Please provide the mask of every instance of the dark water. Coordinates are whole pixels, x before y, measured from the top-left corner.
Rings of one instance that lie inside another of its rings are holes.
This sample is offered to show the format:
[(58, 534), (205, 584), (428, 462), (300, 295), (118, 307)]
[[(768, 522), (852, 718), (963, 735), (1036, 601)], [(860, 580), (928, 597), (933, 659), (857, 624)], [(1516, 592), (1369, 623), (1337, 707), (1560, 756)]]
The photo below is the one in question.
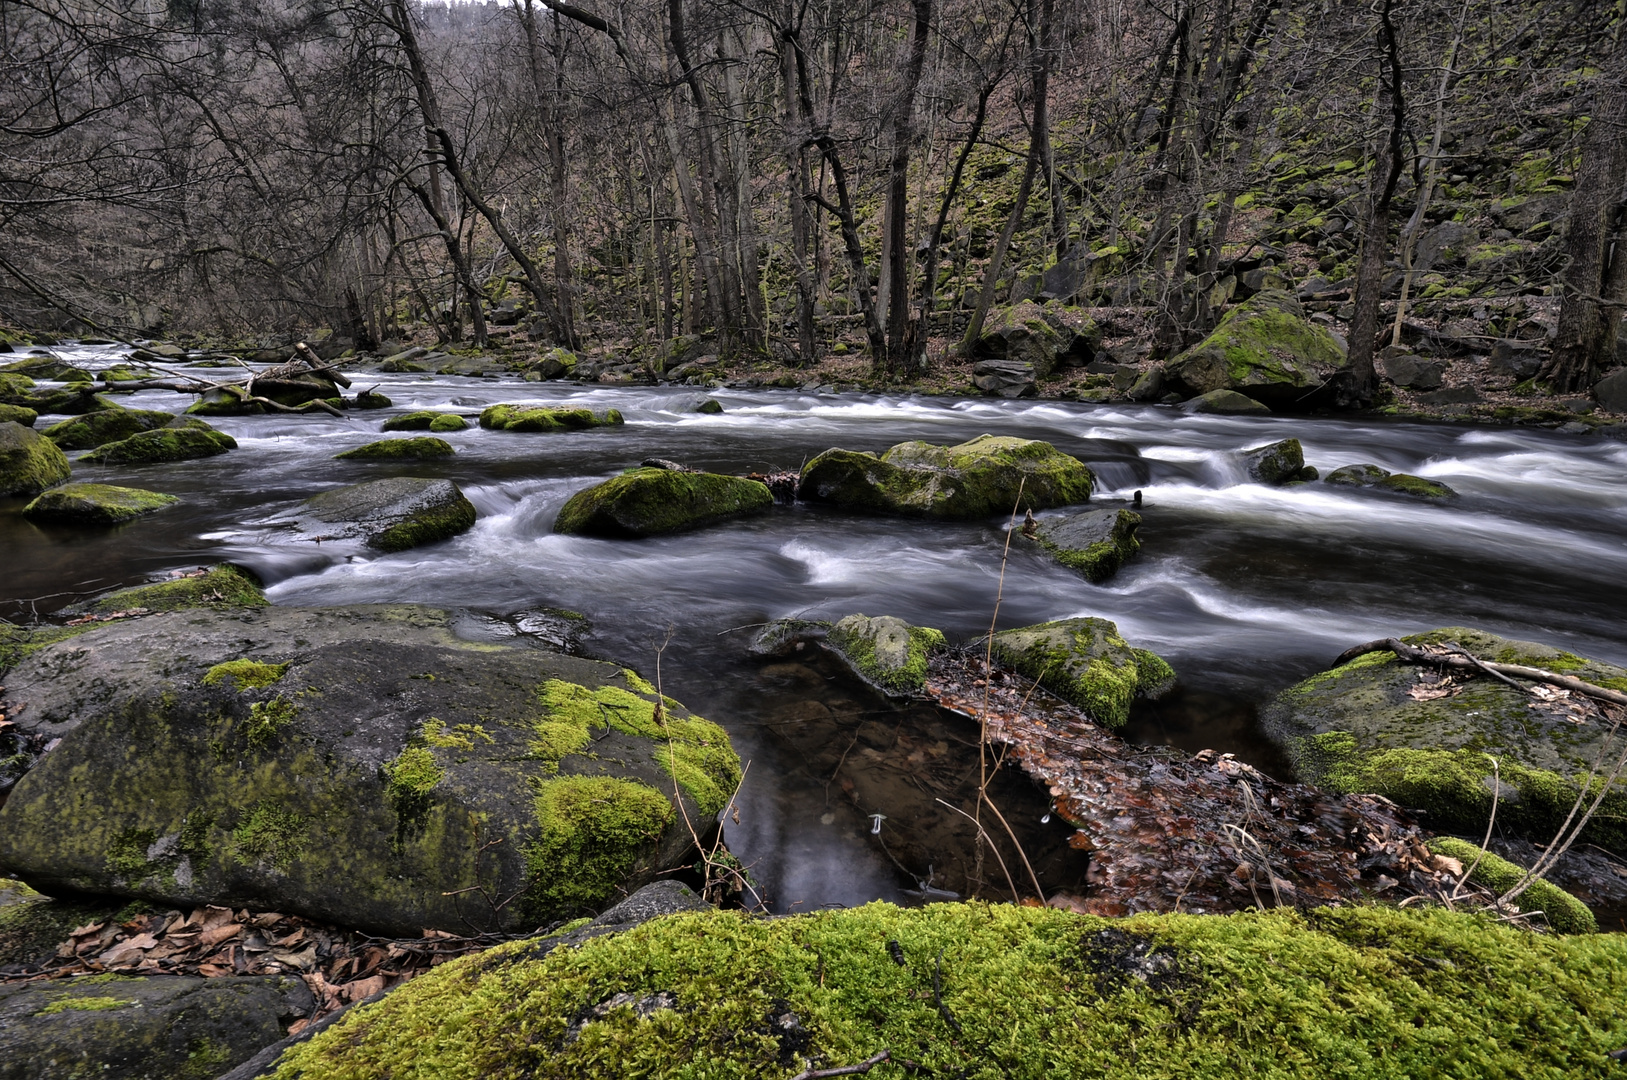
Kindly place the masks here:
[[(396, 406), (381, 412), (217, 420), (242, 448), (221, 457), (158, 467), (77, 467), (76, 477), (179, 494), (182, 505), (116, 531), (40, 530), (15, 514), (22, 502), (0, 500), (0, 616), (43, 615), (85, 595), (225, 558), (254, 568), (278, 604), (415, 602), (508, 615), (548, 606), (584, 611), (594, 621), (585, 651), (653, 672), (659, 649), (665, 690), (729, 730), (751, 769), (728, 840), (780, 910), (907, 896), (924, 882), (953, 891), (1002, 878), (998, 866), (972, 867), (955, 845), (968, 829), (934, 801), (964, 782), (946, 763), (963, 760), (967, 730), (932, 710), (893, 708), (816, 656), (763, 665), (742, 654), (753, 624), (789, 615), (893, 614), (965, 641), (987, 632), (1000, 583), (1004, 521), (938, 524), (864, 518), (799, 504), (757, 519), (662, 539), (622, 542), (553, 536), (551, 521), (568, 495), (653, 455), (724, 472), (793, 468), (831, 445), (873, 451), (910, 438), (953, 443), (987, 432), (1043, 439), (1088, 462), (1100, 478), (1096, 505), (1121, 505), (1143, 490), (1143, 552), (1109, 584), (1099, 587), (1029, 551), (1013, 551), (1005, 572), (1001, 627), (1084, 614), (1113, 618), (1129, 640), (1166, 656), (1183, 678), (1179, 694), (1137, 715), (1130, 737), (1194, 750), (1215, 746), (1280, 774), (1285, 767), (1256, 731), (1256, 706), (1360, 640), (1463, 623), (1627, 664), (1627, 444), (1553, 432), (1359, 420), (1195, 417), (1156, 407), (717, 391), (724, 415), (694, 414), (694, 390), (585, 388), (514, 381), (364, 373)], [(392, 474), (455, 478), (481, 514), (471, 532), (440, 545), (388, 556), (289, 538), (271, 519), (324, 488)], [(334, 454), (375, 438), (385, 416), (420, 407), (474, 414), (487, 403), (522, 400), (619, 408), (625, 427), (563, 435), (452, 432), (456, 458), (408, 465), (332, 461)], [(1274, 489), (1246, 482), (1232, 452), (1294, 435), (1320, 470), (1363, 461), (1444, 481), (1463, 495), (1448, 507), (1323, 485)], [(1046, 849), (1043, 796), (1014, 782), (1004, 795)], [(129, 406), (178, 410), (190, 399), (158, 390), (123, 399)], [(94, 369), (116, 350), (63, 347), (63, 357)]]

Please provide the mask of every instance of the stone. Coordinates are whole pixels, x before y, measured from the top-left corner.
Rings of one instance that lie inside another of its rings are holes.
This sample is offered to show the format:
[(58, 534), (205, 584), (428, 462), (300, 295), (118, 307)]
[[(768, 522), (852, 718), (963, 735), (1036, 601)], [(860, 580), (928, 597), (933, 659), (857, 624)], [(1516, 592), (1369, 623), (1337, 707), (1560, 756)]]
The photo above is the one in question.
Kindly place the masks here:
[(294, 1021), (311, 1016), (317, 1005), (310, 990), (298, 975), (220, 977), (157, 975), (140, 977), (105, 976), (32, 982), (0, 983), (0, 1042), (7, 1058), (0, 1071), (7, 1080), (47, 1080), (91, 1076), (113, 1080), (146, 1080), (153, 1077), (207, 1080), (247, 1059), (266, 1046), (281, 1039)]
[(425, 372), (429, 368), (417, 362), (429, 356), (429, 349), (421, 347), (413, 347), (386, 357), (380, 364), (379, 371), (387, 373), (412, 373)]
[(1365, 487), (1374, 485), (1387, 478), (1392, 474), (1388, 471), (1374, 464), (1353, 464), (1340, 467), (1334, 470), (1326, 477), (1325, 482), (1337, 486), (1358, 486)]
[(1299, 302), (1287, 292), (1265, 291), (1228, 310), (1210, 336), (1165, 363), (1165, 385), (1190, 397), (1223, 388), (1236, 391), (1276, 409), (1309, 409), (1323, 399), (1334, 376), (1349, 369), (1347, 357), (1331, 333), (1324, 327), (1306, 318)]
[[(0, 811), (0, 864), (41, 892), (115, 893), (180, 908), (207, 903), (281, 912), (393, 936), (420, 936), (425, 930), (513, 933), (594, 911), (670, 870), (691, 864), (697, 835), (706, 844), (740, 779), (740, 762), (723, 730), (665, 698), (633, 671), (548, 650), (524, 634), (496, 644), (458, 639), (456, 614), (411, 605), (178, 611), (111, 622), (31, 653), (6, 675), (7, 690), (31, 702), (21, 726), (32, 735), (61, 740), (16, 784)], [(514, 901), (496, 909), (468, 891), (478, 885)]]
[(973, 367), (973, 385), (988, 394), (1010, 399), (1035, 396), (1037, 392), (1035, 367), (1026, 360), (979, 360)]
[(478, 422), (482, 428), (512, 432), (561, 432), (616, 425), (624, 422), (622, 414), (614, 408), (597, 411), (583, 407), (554, 407), (505, 403), (489, 406), (482, 411)]
[(542, 354), (526, 368), (525, 378), (529, 381), (542, 381), (567, 377), (573, 373), (578, 364), (578, 358), (574, 352), (561, 347), (557, 347), (548, 350)]
[(442, 439), (430, 437), (380, 439), (335, 455), (335, 460), (410, 460), (431, 459), (452, 456), (455, 452), (453, 447)]
[(85, 483), (72, 483), (46, 491), (24, 507), (23, 516), (34, 521), (75, 525), (118, 525), (177, 503), (179, 499), (173, 496), (134, 488)]
[(466, 430), (469, 426), (468, 422), (461, 416), (453, 414), (440, 414), (431, 421), (428, 428), (431, 432), (442, 433)]
[(1445, 221), (1426, 232), (1419, 240), (1415, 252), (1413, 267), (1416, 273), (1423, 274), (1437, 267), (1446, 268), (1462, 264), (1468, 253), (1479, 241), (1480, 237), (1476, 230), (1459, 222)]
[(1430, 405), (1450, 405), (1482, 403), (1484, 399), (1473, 385), (1460, 387), (1452, 387), (1421, 393), (1418, 398), (1420, 402)]
[[(696, 371), (706, 367), (715, 367), (719, 360), (714, 356), (710, 357), (710, 364), (703, 360), (707, 355), (709, 344), (706, 339), (698, 335), (679, 335), (661, 344), (650, 364), (655, 374), (674, 378), (680, 370), (694, 363)], [(693, 370), (684, 374), (692, 374)]]
[(468, 425), (464, 418), (456, 414), (439, 412), (431, 410), (418, 410), (388, 419), (381, 426), (381, 431), (420, 431), (425, 430), (438, 432), (467, 430)]
[(1238, 297), (1245, 299), (1263, 291), (1283, 291), (1293, 289), (1290, 280), (1282, 270), (1274, 266), (1263, 266), (1243, 272), (1239, 280)]
[(364, 410), (390, 407), (393, 403), (388, 396), (371, 391), (363, 391), (357, 393), (350, 403), (352, 407)]
[[(1577, 797), (1579, 776), (1586, 775), (1609, 731), (1609, 724), (1574, 722), (1564, 699), (1540, 701), (1486, 675), (1454, 680), (1462, 689), (1441, 685), (1435, 673), (1422, 666), (1402, 663), (1388, 650), (1365, 654), (1338, 668), (1312, 676), (1283, 692), (1262, 713), (1263, 728), (1291, 756), (1301, 780), (1341, 793), (1377, 793), (1424, 814), (1424, 825), (1435, 831), (1482, 835), (1494, 801), (1492, 755), (1499, 760), (1498, 827), (1542, 844), (1552, 839)], [(1627, 689), (1627, 669), (1581, 657), (1543, 644), (1507, 639), (1474, 628), (1448, 627), (1401, 639), (1411, 645), (1453, 644), (1484, 660), (1552, 670), (1602, 686)], [(1627, 778), (1616, 782), (1580, 839), (1627, 854)]]
[(704, 527), (728, 519), (765, 513), (773, 507), (774, 499), (766, 484), (734, 476), (642, 466), (572, 495), (561, 510), (555, 522), (554, 532), (616, 538), (634, 539)]
[(138, 433), (164, 427), (176, 419), (175, 414), (159, 411), (137, 410), (119, 407), (90, 413), (54, 424), (41, 432), (63, 450), (88, 450), (125, 439)]
[(1239, 458), (1249, 477), (1256, 482), (1273, 485), (1280, 484), (1300, 478), (1300, 473), (1305, 467), (1302, 447), (1299, 440), (1291, 438), (1239, 452)]
[(1545, 349), (1543, 343), (1513, 339), (1503, 339), (1495, 343), (1487, 360), (1486, 369), (1488, 373), (1518, 383), (1534, 377), (1540, 369)]
[(1443, 360), (1426, 360), (1409, 354), (1383, 358), (1378, 362), (1384, 377), (1397, 386), (1421, 390), (1435, 390), (1441, 387), (1444, 373), (1447, 365)]
[(36, 495), (68, 479), (71, 474), (71, 468), (66, 457), (59, 448), (39, 433), (14, 421), (0, 421), (0, 497), (14, 495)]
[(89, 382), (93, 380), (90, 372), (64, 362), (51, 353), (43, 356), (32, 356), (0, 366), (0, 372), (10, 373), (30, 378), (70, 383)]
[(1456, 497), (1457, 493), (1446, 484), (1403, 473), (1393, 473), (1378, 480), (1372, 485), (1377, 489), (1424, 499), (1437, 500), (1444, 500)]
[(172, 425), (162, 428), (141, 432), (119, 441), (103, 445), (79, 458), (82, 463), (116, 465), (154, 464), (198, 459), (222, 454), (237, 447), (236, 441), (230, 436), (211, 428)]
[[(1090, 582), (1099, 583), (1112, 577), (1124, 563), (1140, 549), (1137, 533), (1142, 520), (1140, 515), (1128, 510), (1099, 509), (1038, 522), (1031, 539), (1061, 564), (1079, 572)], [(1022, 538), (1030, 535), (1020, 528), (1014, 535)]]
[(1089, 617), (1056, 621), (995, 633), (992, 643), (994, 657), (1086, 712), (1105, 728), (1120, 728), (1128, 721), (1131, 701), (1138, 696), (1151, 699), (1164, 695), (1174, 684), (1176, 675), (1167, 663), (1150, 651), (1133, 648), (1120, 636), (1115, 623), (1104, 619)]
[(945, 638), (939, 630), (912, 626), (893, 616), (870, 617), (853, 613), (831, 625), (825, 642), (861, 679), (890, 696), (902, 697), (920, 694), (924, 690), (929, 652), (946, 646)]
[(998, 360), (1029, 365), (1035, 378), (1045, 378), (1061, 363), (1086, 363), (1092, 358), (1101, 339), (1101, 329), (1080, 309), (1051, 302), (1042, 305), (1031, 300), (1022, 301), (990, 312), (973, 350), (975, 357), (986, 360)]
[(37, 420), (39, 414), (31, 408), (0, 403), (0, 422), (14, 422), (26, 427), (32, 428)]
[(1156, 401), (1163, 396), (1163, 372), (1161, 367), (1155, 367), (1141, 373), (1125, 392), (1130, 400), (1138, 402)]
[(1627, 414), (1627, 368), (1623, 368), (1601, 379), (1593, 388), (1593, 393), (1601, 408), (1608, 412), (1619, 414)]
[(759, 658), (781, 658), (793, 655), (802, 650), (811, 642), (823, 642), (829, 634), (830, 622), (799, 619), (778, 619), (765, 624), (753, 637), (746, 649), (748, 655)]
[(1230, 389), (1218, 389), (1201, 394), (1182, 403), (1180, 407), (1183, 411), (1196, 414), (1242, 415), (1270, 415), (1271, 409), (1257, 400)]
[(986, 435), (948, 448), (922, 442), (900, 443), (879, 456), (834, 448), (819, 455), (803, 468), (796, 495), (804, 501), (828, 503), (847, 510), (915, 517), (962, 520), (1050, 508), (1087, 502), (1095, 482), (1089, 467), (1045, 442)]
[(472, 527), (476, 519), (475, 508), (451, 480), (407, 477), (391, 477), (323, 492), (304, 501), (294, 515), (294, 526), (304, 532), (320, 533), (322, 539), (361, 538), (368, 546), (384, 552), (398, 552), (458, 535)]

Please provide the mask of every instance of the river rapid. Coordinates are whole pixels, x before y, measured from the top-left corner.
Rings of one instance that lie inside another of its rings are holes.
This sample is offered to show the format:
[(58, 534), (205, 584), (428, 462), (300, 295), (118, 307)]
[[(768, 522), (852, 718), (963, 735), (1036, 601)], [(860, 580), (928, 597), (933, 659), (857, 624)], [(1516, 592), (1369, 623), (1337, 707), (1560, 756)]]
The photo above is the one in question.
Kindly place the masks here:
[[(932, 895), (930, 888), (965, 889), (966, 869), (951, 881), (944, 836), (872, 833), (873, 813), (905, 831), (923, 798), (906, 783), (853, 785), (847, 773), (872, 767), (890, 748), (928, 766), (968, 732), (932, 709), (890, 706), (820, 656), (765, 664), (744, 655), (753, 626), (773, 618), (892, 614), (966, 642), (987, 632), (996, 607), (1001, 628), (1084, 614), (1114, 619), (1127, 640), (1167, 657), (1182, 678), (1176, 695), (1138, 710), (1126, 734), (1136, 741), (1231, 752), (1281, 777), (1289, 768), (1256, 728), (1257, 706), (1358, 641), (1463, 624), (1627, 665), (1627, 443), (1554, 431), (1360, 419), (1191, 416), (1166, 407), (717, 389), (722, 415), (696, 414), (694, 388), (617, 388), (498, 379), (350, 372), (358, 389), (376, 385), (395, 405), (382, 411), (210, 419), (241, 446), (218, 458), (146, 467), (75, 466), (75, 479), (142, 487), (181, 496), (181, 504), (116, 531), (36, 528), (18, 515), (24, 500), (0, 500), (0, 617), (28, 620), (108, 589), (227, 559), (253, 569), (278, 605), (410, 602), (470, 610), (473, 632), (499, 637), (525, 630), (529, 613), (561, 607), (590, 617), (582, 651), (660, 674), (665, 691), (727, 729), (750, 768), (727, 839), (775, 911)], [(934, 523), (868, 518), (801, 504), (702, 531), (637, 542), (554, 536), (552, 520), (569, 495), (653, 456), (725, 473), (793, 469), (830, 446), (874, 452), (908, 439), (955, 443), (986, 432), (1045, 440), (1088, 463), (1099, 478), (1094, 506), (1126, 505), (1142, 492), (1142, 552), (1106, 585), (1093, 585), (1030, 549), (1003, 552), (1005, 522)], [(391, 556), (294, 540), (270, 521), (316, 491), (389, 475), (450, 477), (481, 515), (468, 534)], [(377, 438), (382, 419), (423, 407), (474, 417), (484, 405), (511, 400), (620, 409), (626, 425), (566, 435), (450, 432), (457, 456), (434, 463), (335, 462), (333, 455)], [(1247, 481), (1234, 452), (1292, 435), (1321, 473), (1362, 461), (1448, 483), (1462, 497), (1446, 505), (1318, 483), (1272, 489)], [(83, 368), (108, 367), (122, 349), (65, 345), (53, 351)], [(130, 407), (180, 411), (192, 398), (164, 390), (120, 397)], [(1007, 797), (1037, 824), (1045, 799), (1013, 789)]]

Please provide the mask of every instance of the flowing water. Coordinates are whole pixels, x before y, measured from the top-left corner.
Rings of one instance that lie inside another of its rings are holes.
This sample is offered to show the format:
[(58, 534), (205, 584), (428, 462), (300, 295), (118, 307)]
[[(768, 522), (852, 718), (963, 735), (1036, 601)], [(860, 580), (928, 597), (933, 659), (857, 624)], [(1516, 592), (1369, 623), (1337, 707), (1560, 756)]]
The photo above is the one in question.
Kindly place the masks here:
[[(591, 617), (583, 651), (654, 673), (658, 656), (665, 691), (727, 728), (750, 769), (728, 840), (778, 911), (910, 896), (997, 877), (999, 870), (969, 866), (953, 814), (936, 812), (931, 778), (960, 785), (975, 732), (930, 708), (890, 706), (818, 655), (764, 664), (744, 655), (753, 625), (774, 618), (892, 614), (966, 642), (986, 632), (1001, 590), (1004, 522), (934, 523), (868, 518), (801, 504), (699, 532), (633, 542), (554, 536), (551, 521), (569, 495), (654, 455), (725, 473), (793, 469), (829, 446), (875, 451), (911, 438), (951, 444), (986, 432), (1047, 440), (1088, 463), (1099, 477), (1095, 506), (1126, 505), (1142, 491), (1142, 553), (1106, 585), (1093, 585), (1028, 549), (1009, 553), (998, 620), (1002, 628), (1082, 614), (1112, 618), (1131, 642), (1163, 654), (1182, 676), (1178, 693), (1137, 713), (1127, 734), (1138, 741), (1230, 751), (1279, 776), (1288, 768), (1257, 730), (1256, 707), (1358, 641), (1447, 625), (1471, 625), (1627, 665), (1627, 443), (1548, 431), (1363, 420), (1192, 416), (1158, 407), (718, 390), (723, 415), (696, 414), (694, 389), (585, 387), (496, 379), (355, 373), (357, 388), (374, 384), (395, 403), (384, 411), (216, 419), (241, 449), (216, 458), (160, 466), (76, 468), (76, 477), (178, 494), (182, 504), (118, 530), (39, 529), (19, 517), (20, 500), (0, 500), (0, 616), (42, 616), (87, 595), (226, 559), (254, 569), (277, 604), (424, 603), (482, 613), (481, 632), (501, 637), (540, 608), (569, 608)], [(481, 514), (471, 532), (439, 544), (390, 556), (294, 539), (269, 520), (325, 488), (393, 474), (454, 478)], [(338, 462), (332, 455), (379, 437), (380, 420), (424, 407), (467, 414), (504, 400), (619, 408), (626, 425), (565, 435), (451, 432), (455, 458), (419, 463)], [(1271, 488), (1248, 482), (1233, 452), (1292, 435), (1303, 441), (1307, 462), (1323, 471), (1362, 461), (1443, 481), (1462, 494), (1447, 506), (1322, 484)], [(1012, 779), (995, 797), (1038, 831), (1046, 799)], [(1030, 853), (1066, 885), (1061, 835), (1040, 831)], [(123, 397), (129, 407), (179, 410), (191, 399), (164, 390)], [(63, 359), (95, 369), (119, 355), (114, 348), (62, 346)]]

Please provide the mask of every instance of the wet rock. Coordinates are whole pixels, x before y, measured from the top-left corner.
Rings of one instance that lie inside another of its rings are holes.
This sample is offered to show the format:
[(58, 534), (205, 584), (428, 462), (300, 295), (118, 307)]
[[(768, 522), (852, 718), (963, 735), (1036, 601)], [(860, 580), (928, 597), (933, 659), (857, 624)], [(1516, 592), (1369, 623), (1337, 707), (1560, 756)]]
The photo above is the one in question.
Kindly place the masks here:
[(1243, 415), (1268, 415), (1272, 412), (1269, 407), (1254, 399), (1230, 389), (1216, 389), (1190, 399), (1180, 406), (1183, 411), (1198, 414)]
[(1392, 475), (1389, 471), (1372, 464), (1354, 464), (1337, 468), (1328, 475), (1324, 482), (1338, 486), (1356, 486), (1365, 487), (1374, 485)]
[(1120, 635), (1113, 621), (1089, 617), (1062, 620), (995, 633), (993, 640), (994, 657), (1088, 713), (1097, 723), (1109, 728), (1122, 727), (1128, 720), (1131, 701), (1136, 697), (1156, 698), (1167, 692), (1175, 682), (1174, 670), (1153, 652), (1131, 647)]
[(773, 507), (774, 499), (766, 484), (738, 477), (661, 468), (641, 467), (574, 494), (560, 511), (554, 526), (556, 532), (618, 538), (639, 538), (708, 526), (731, 518), (763, 513)]
[(1095, 480), (1087, 466), (1045, 442), (987, 435), (948, 448), (918, 441), (897, 444), (880, 456), (837, 449), (824, 452), (804, 467), (797, 493), (801, 500), (828, 503), (855, 511), (945, 519), (970, 519), (1011, 513), (1022, 491), (1019, 512), (1087, 502)]
[(292, 976), (206, 978), (158, 975), (0, 984), (0, 1045), (5, 1046), (8, 1063), (0, 1068), (8, 1080), (55, 1080), (60, 1077), (96, 1076), (113, 1080), (144, 1080), (153, 1076), (209, 1078), (252, 1056), (259, 1049), (282, 1038), (291, 1022), (311, 1015), (316, 1003), (302, 979)]
[(831, 623), (821, 621), (794, 619), (782, 619), (769, 622), (755, 634), (747, 647), (748, 655), (760, 658), (781, 658), (793, 655), (805, 648), (808, 643), (826, 640)]
[(368, 546), (387, 552), (396, 552), (445, 539), (468, 530), (475, 522), (476, 510), (453, 481), (398, 476), (323, 492), (304, 501), (295, 515), (295, 526), (306, 532), (319, 534), (323, 539), (363, 538)]
[[(1302, 780), (1339, 792), (1372, 792), (1423, 813), (1429, 828), (1481, 835), (1493, 802), (1493, 756), (1500, 764), (1498, 827), (1543, 843), (1553, 838), (1577, 796), (1577, 777), (1586, 774), (1611, 726), (1597, 718), (1577, 720), (1587, 712), (1570, 694), (1542, 698), (1524, 694), (1488, 676), (1442, 678), (1426, 666), (1401, 663), (1389, 650), (1367, 654), (1289, 688), (1261, 713), (1265, 731), (1288, 751)], [(1412, 645), (1455, 644), (1482, 659), (1552, 670), (1608, 687), (1627, 688), (1627, 670), (1535, 643), (1506, 639), (1476, 629), (1449, 627), (1402, 639)], [(1627, 847), (1627, 781), (1619, 781), (1582, 836), (1620, 855)]]
[(481, 428), (513, 432), (561, 432), (621, 424), (624, 418), (616, 408), (597, 411), (586, 408), (551, 407), (511, 404), (496, 404), (488, 407), (482, 411), (479, 421)]
[(1229, 310), (1208, 338), (1165, 363), (1166, 385), (1190, 397), (1221, 388), (1237, 391), (1277, 409), (1306, 408), (1313, 406), (1331, 378), (1349, 367), (1345, 354), (1329, 330), (1306, 318), (1299, 302), (1287, 292), (1265, 291)]
[(248, 571), (230, 564), (219, 565), (176, 576), (169, 580), (118, 590), (70, 611), (99, 615), (142, 609), (155, 612), (163, 612), (199, 608), (218, 610), (248, 610), (267, 606), (268, 602), (261, 590), (261, 583)]
[(1128, 388), (1125, 393), (1130, 400), (1138, 402), (1156, 401), (1164, 395), (1163, 382), (1164, 378), (1162, 369), (1155, 367), (1141, 373)]
[(335, 460), (413, 460), (438, 458), (452, 456), (455, 452), (453, 447), (442, 439), (430, 437), (416, 437), (378, 440), (335, 455)]
[(89, 372), (62, 361), (52, 353), (41, 356), (31, 356), (0, 366), (0, 372), (19, 375), (34, 379), (41, 379), (68, 383), (89, 382), (93, 378)]
[(1627, 367), (1601, 379), (1593, 388), (1593, 393), (1601, 408), (1612, 413), (1627, 414)]
[(713, 355), (709, 364), (702, 361), (708, 354), (709, 342), (700, 335), (679, 335), (662, 344), (656, 352), (650, 366), (655, 373), (670, 378), (681, 378), (705, 368), (717, 366), (719, 360)]
[(84, 483), (72, 483), (44, 492), (25, 507), (22, 514), (30, 520), (60, 524), (83, 525), (118, 525), (174, 504), (180, 500), (173, 496), (134, 488)]
[(1259, 483), (1276, 485), (1297, 479), (1304, 468), (1303, 451), (1299, 440), (1291, 438), (1240, 452), (1239, 459), (1251, 479)]
[(62, 451), (40, 434), (14, 421), (2, 421), (0, 425), (0, 496), (17, 495), (35, 495), (68, 479), (72, 469)]
[(891, 696), (909, 696), (919, 694), (924, 687), (929, 653), (946, 645), (942, 633), (934, 629), (911, 626), (900, 619), (890, 616), (868, 617), (860, 613), (844, 617), (830, 627), (825, 643), (865, 681)]
[[(974, 349), (974, 355), (984, 360), (1003, 361), (1009, 365), (1025, 364), (1031, 369), (1033, 378), (1046, 378), (1058, 365), (1089, 363), (1101, 339), (1101, 329), (1082, 310), (1055, 303), (1040, 304), (1028, 299), (990, 312)], [(1003, 393), (1007, 398), (1020, 395)]]
[(1037, 392), (1035, 368), (1030, 362), (1018, 359), (985, 359), (974, 364), (972, 381), (975, 386), (986, 393), (1009, 399), (1014, 399), (1034, 396)]
[(32, 428), (37, 420), (39, 414), (31, 408), (0, 403), (0, 423), (9, 422), (18, 423), (25, 427)]
[(159, 411), (137, 410), (119, 407), (86, 414), (72, 419), (59, 422), (45, 429), (42, 433), (63, 450), (87, 450), (120, 441), (138, 433), (168, 426), (176, 419), (175, 414)]
[[(1128, 510), (1100, 509), (1038, 522), (1031, 537), (1044, 550), (1062, 564), (1080, 572), (1087, 580), (1097, 583), (1110, 579), (1125, 562), (1139, 550), (1140, 542), (1136, 534), (1141, 523), (1141, 516)], [(1030, 536), (1025, 528), (1017, 532), (1017, 536)]]
[(387, 373), (412, 373), (425, 372), (430, 369), (420, 362), (430, 355), (430, 350), (422, 347), (413, 347), (386, 357), (379, 366), (379, 371)]
[(1384, 377), (1397, 386), (1421, 390), (1435, 390), (1441, 387), (1446, 365), (1445, 361), (1430, 361), (1411, 355), (1399, 355), (1380, 359), (1380, 365)]
[(114, 465), (153, 464), (198, 459), (222, 454), (237, 447), (236, 441), (230, 436), (211, 428), (172, 425), (162, 428), (140, 432), (125, 439), (101, 446), (80, 458), (83, 463)]
[[(668, 700), (657, 715), (655, 689), (631, 671), (542, 649), (520, 634), (501, 645), (458, 640), (450, 613), (410, 606), (175, 612), (111, 623), (32, 653), (6, 676), (8, 692), (30, 701), (19, 726), (61, 740), (15, 787), (0, 811), (0, 864), (42, 891), (112, 892), (179, 907), (207, 903), (290, 913), (382, 933), (416, 936), (424, 929), (523, 931), (597, 907), (692, 859), (693, 822), (704, 840), (739, 780), (740, 766), (724, 731)], [(471, 888), (515, 900), (496, 912)]]
[(1403, 473), (1394, 473), (1379, 479), (1372, 485), (1377, 489), (1428, 500), (1444, 500), (1455, 498), (1457, 494), (1453, 489), (1442, 483)]
[(391, 407), (392, 403), (391, 399), (385, 395), (371, 391), (364, 391), (356, 394), (350, 403), (352, 407), (363, 410), (385, 408)]
[(468, 423), (459, 415), (428, 410), (419, 410), (388, 419), (381, 426), (381, 431), (424, 430), (435, 432), (460, 431), (467, 429)]
[[(1596, 918), (1586, 905), (1555, 884), (1539, 879), (1522, 893), (1515, 903), (1523, 914), (1537, 914), (1555, 931), (1565, 934), (1597, 933), (1599, 928)], [(1521, 883), (1525, 876), (1525, 869), (1468, 841), (1452, 837), (1437, 837), (1430, 841), (1429, 850), (1460, 862), (1469, 882), (1502, 894)]]
[(575, 370), (579, 361), (575, 353), (562, 347), (556, 347), (543, 353), (525, 369), (525, 380), (530, 381), (543, 381), (569, 377)]

